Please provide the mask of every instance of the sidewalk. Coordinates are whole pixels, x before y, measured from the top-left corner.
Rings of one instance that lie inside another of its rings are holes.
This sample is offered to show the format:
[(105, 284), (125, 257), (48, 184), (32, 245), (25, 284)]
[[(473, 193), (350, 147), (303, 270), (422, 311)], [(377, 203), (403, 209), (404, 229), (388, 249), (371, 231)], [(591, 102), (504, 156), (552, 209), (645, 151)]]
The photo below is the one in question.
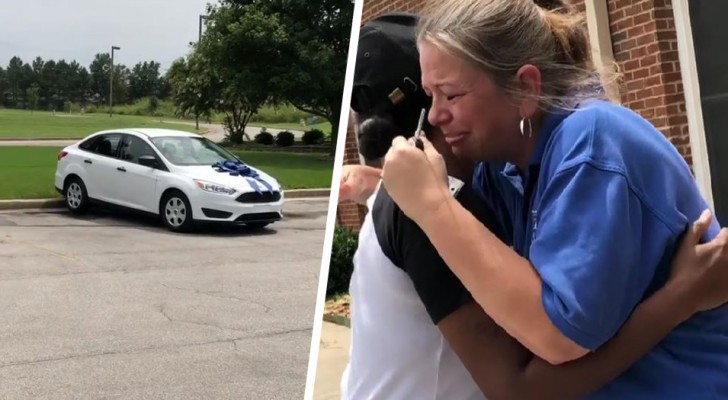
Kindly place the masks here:
[(322, 327), (315, 382), (314, 389), (313, 400), (340, 400), (340, 383), (342, 374), (348, 361), (349, 349), (351, 341), (351, 330), (347, 327), (324, 321)]

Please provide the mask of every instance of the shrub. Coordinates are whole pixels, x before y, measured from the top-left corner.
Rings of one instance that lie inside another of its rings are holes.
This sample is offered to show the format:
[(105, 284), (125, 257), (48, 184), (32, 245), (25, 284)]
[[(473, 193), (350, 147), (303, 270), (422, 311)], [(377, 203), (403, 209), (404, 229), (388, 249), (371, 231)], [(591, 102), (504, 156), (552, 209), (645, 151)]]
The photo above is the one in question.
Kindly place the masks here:
[(262, 132), (258, 134), (257, 134), (254, 139), (256, 143), (262, 144), (265, 145), (272, 145), (274, 142), (274, 138), (272, 134), (268, 132)]
[(302, 137), (302, 142), (307, 145), (323, 144), (325, 136), (324, 132), (318, 129), (312, 129), (305, 132)]
[(159, 99), (155, 96), (150, 96), (148, 100), (148, 111), (149, 115), (155, 116), (155, 114), (159, 108), (160, 104), (160, 103)]
[(293, 134), (289, 131), (282, 131), (277, 134), (276, 139), (276, 145), (280, 147), (286, 147), (290, 146), (294, 144), (295, 138)]
[(338, 294), (348, 292), (351, 275), (353, 271), (353, 258), (358, 245), (358, 238), (357, 234), (348, 228), (336, 224), (335, 228), (330, 263), (326, 295), (327, 297)]

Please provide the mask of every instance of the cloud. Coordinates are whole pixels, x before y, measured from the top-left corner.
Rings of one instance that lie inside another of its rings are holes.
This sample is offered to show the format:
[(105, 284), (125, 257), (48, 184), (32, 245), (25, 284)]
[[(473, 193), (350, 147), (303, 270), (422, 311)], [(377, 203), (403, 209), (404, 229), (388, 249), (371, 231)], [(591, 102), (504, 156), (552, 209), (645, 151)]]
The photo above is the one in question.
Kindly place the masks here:
[[(96, 53), (109, 52), (112, 45), (120, 46), (121, 50), (115, 53), (115, 60), (130, 67), (138, 62), (153, 60), (161, 63), (162, 69), (166, 69), (174, 59), (185, 55), (189, 50), (189, 43), (197, 40), (199, 15), (205, 13), (207, 3), (217, 3), (217, 0), (128, 0), (122, 1), (90, 0), (49, 1), (45, 0), (0, 0), (0, 6), (3, 10), (0, 16), (0, 66), (5, 67), (12, 56), (19, 56), (26, 63), (38, 56), (47, 59), (76, 61), (87, 68)], [(12, 6), (1, 7), (12, 1)]]

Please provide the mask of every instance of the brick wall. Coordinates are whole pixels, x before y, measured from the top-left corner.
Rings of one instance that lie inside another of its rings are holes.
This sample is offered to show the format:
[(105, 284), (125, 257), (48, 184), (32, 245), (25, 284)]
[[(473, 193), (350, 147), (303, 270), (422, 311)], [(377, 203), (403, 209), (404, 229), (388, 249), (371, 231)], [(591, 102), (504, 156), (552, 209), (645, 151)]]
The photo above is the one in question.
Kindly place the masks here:
[(667, 136), (692, 166), (692, 161), (689, 142), (686, 109), (677, 46), (677, 41), (671, 0), (608, 0), (609, 19), (615, 59), (624, 77), (621, 92), (621, 100), (624, 105), (640, 113)]
[[(422, 3), (422, 0), (364, 0), (362, 19), (362, 25), (374, 17), (385, 12), (395, 11), (403, 11), (416, 12)], [(360, 228), (362, 219), (366, 213), (366, 208), (350, 203), (343, 203), (338, 206), (337, 213), (337, 223), (355, 230)], [(357, 145), (355, 135), (350, 126), (347, 132), (344, 159), (344, 165), (349, 164), (357, 164), (360, 162), (357, 149)]]
[[(685, 104), (678, 56), (676, 34), (671, 0), (607, 0), (611, 36), (615, 61), (623, 77), (620, 87), (620, 96), (622, 104), (641, 114), (660, 130), (678, 149), (688, 162), (692, 165)], [(362, 23), (382, 13), (395, 10), (417, 12), (424, 0), (364, 0)], [(344, 163), (357, 163), (355, 135), (351, 131), (347, 136), (346, 158)], [(357, 229), (360, 223), (352, 219), (356, 214), (340, 207), (341, 222)], [(585, 12), (585, 0), (572, 0), (580, 11)], [(360, 208), (359, 215), (364, 215)]]
[[(337, 223), (357, 231), (360, 229), (363, 218), (366, 214), (366, 210), (367, 209), (352, 202), (346, 202), (338, 205), (337, 212)], [(351, 164), (359, 164), (360, 162), (355, 135), (352, 124), (352, 120), (350, 117), (347, 129), (344, 159), (343, 162), (344, 165)]]

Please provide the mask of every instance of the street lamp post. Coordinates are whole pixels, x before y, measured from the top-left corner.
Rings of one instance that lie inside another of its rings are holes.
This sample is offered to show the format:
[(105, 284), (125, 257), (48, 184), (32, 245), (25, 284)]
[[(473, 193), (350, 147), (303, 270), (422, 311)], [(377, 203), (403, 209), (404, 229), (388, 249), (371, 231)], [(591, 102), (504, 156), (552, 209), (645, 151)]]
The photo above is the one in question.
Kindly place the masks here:
[(113, 98), (113, 79), (114, 57), (114, 51), (116, 50), (120, 50), (120, 47), (115, 46), (111, 46), (111, 66), (109, 72), (110, 77), (109, 78), (109, 84), (110, 88), (109, 93), (109, 114), (110, 118), (112, 116)]
[(201, 39), (202, 31), (203, 20), (207, 19), (205, 15), (199, 15), (198, 34), (198, 43), (199, 43)]

